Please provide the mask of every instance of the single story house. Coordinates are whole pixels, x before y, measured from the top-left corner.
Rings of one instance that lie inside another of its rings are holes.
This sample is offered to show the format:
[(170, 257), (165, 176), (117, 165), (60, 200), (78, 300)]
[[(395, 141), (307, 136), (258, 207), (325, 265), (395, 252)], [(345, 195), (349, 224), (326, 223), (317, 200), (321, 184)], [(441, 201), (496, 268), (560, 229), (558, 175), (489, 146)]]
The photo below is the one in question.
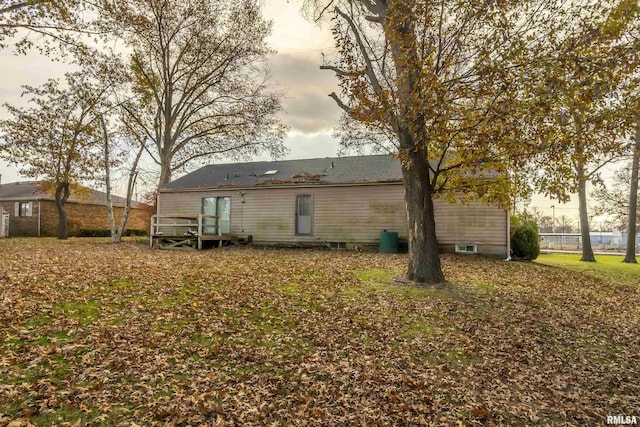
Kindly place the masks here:
[[(383, 230), (398, 232), (401, 240), (407, 238), (407, 221), (400, 161), (386, 155), (222, 164), (205, 166), (174, 181), (159, 190), (157, 208), (159, 217), (186, 217), (204, 214), (219, 216), (219, 229), (203, 226), (203, 232), (226, 234), (264, 245), (325, 246), (337, 248), (377, 247)], [(506, 258), (509, 252), (509, 214), (504, 209), (475, 202), (464, 204), (452, 204), (442, 200), (435, 200), (436, 224), (439, 245), (443, 251), (473, 252)]]
[[(9, 236), (2, 237), (31, 237), (46, 236), (53, 237), (57, 236), (58, 216), (54, 195), (48, 192), (43, 191), (41, 181), (24, 181), (0, 184), (0, 210), (8, 224), (5, 228)], [(69, 236), (83, 235), (87, 230), (106, 230), (110, 228), (106, 203), (106, 193), (87, 188), (79, 193), (72, 192), (65, 206), (67, 214)], [(127, 223), (127, 230), (148, 230), (150, 218), (154, 207), (140, 203), (133, 203)], [(112, 196), (116, 219), (119, 219), (124, 209), (125, 198)]]

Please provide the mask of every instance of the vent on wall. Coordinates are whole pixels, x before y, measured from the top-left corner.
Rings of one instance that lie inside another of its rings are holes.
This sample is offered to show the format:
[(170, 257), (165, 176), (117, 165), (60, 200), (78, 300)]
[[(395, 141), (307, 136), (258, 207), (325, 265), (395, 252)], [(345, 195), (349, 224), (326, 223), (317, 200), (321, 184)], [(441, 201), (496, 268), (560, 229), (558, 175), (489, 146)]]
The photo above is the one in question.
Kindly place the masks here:
[(477, 253), (477, 245), (473, 244), (469, 245), (470, 244), (456, 244), (455, 251), (457, 253), (466, 253), (470, 254), (473, 253)]

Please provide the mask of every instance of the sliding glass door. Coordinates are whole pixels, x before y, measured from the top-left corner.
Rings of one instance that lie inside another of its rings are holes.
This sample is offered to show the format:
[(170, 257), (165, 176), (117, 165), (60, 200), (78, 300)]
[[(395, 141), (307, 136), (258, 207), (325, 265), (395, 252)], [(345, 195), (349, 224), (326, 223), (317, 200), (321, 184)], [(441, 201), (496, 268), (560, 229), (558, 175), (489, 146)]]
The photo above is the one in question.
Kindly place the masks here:
[[(218, 223), (220, 227), (220, 231), (222, 234), (226, 234), (230, 233), (230, 221), (231, 199), (230, 197), (206, 197), (202, 199), (202, 214), (207, 215), (218, 216)], [(215, 218), (205, 218), (203, 221), (203, 234), (218, 234)]]

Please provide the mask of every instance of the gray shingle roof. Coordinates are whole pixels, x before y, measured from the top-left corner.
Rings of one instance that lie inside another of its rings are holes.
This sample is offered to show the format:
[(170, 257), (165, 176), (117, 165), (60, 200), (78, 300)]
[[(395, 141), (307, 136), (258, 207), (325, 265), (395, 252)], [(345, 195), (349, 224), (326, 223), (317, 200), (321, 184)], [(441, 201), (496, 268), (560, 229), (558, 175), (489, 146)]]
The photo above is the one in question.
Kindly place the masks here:
[[(23, 181), (19, 182), (13, 182), (0, 185), (0, 200), (8, 201), (19, 200), (55, 200), (54, 195), (41, 190), (40, 181)], [(69, 198), (68, 202), (98, 205), (106, 205), (106, 193), (97, 190), (89, 189), (90, 193), (86, 195), (77, 195), (72, 192)], [(126, 199), (112, 194), (112, 201), (115, 206), (124, 206)], [(138, 202), (133, 202), (132, 206), (136, 206)]]
[[(330, 184), (402, 181), (402, 177), (400, 164), (399, 160), (387, 155), (372, 155), (370, 156), (360, 156), (310, 159), (221, 164), (208, 165), (175, 180), (163, 188), (170, 189), (232, 187), (246, 187), (285, 184)], [(270, 171), (278, 171), (272, 174), (265, 174)]]

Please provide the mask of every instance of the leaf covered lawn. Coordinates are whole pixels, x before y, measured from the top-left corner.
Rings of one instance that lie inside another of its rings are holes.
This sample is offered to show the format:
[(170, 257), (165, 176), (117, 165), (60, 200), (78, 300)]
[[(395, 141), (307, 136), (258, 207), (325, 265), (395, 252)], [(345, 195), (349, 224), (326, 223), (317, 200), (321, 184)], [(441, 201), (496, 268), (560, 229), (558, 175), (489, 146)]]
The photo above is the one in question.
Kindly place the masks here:
[(639, 415), (640, 401), (640, 287), (614, 283), (559, 268), (470, 257), (443, 256), (444, 267), (450, 289), (427, 289), (389, 285), (390, 279), (402, 273), (407, 256), (312, 250), (227, 248), (198, 252), (153, 251), (134, 243), (114, 245), (98, 240), (4, 239), (0, 245), (0, 426), (11, 425), (356, 425), (584, 425), (605, 424), (607, 415)]

